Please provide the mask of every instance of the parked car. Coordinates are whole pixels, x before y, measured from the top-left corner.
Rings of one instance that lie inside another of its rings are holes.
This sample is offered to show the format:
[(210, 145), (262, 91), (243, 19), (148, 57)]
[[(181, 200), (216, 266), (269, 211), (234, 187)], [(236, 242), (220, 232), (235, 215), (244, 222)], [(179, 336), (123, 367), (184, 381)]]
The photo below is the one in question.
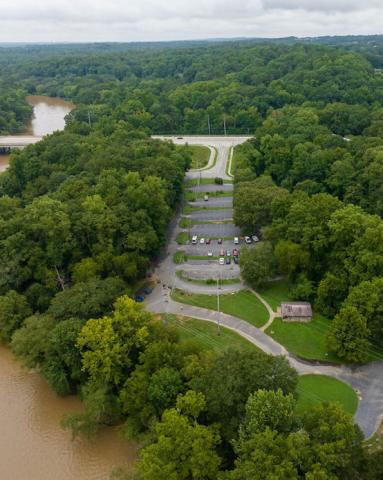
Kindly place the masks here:
[(200, 244), (205, 244), (205, 239), (203, 238), (200, 239)]
[(139, 303), (140, 303), (144, 302), (145, 298), (144, 296), (140, 295), (135, 295), (134, 300)]
[(224, 265), (225, 264), (225, 260), (224, 257), (220, 257), (219, 259), (219, 263), (220, 265)]
[(221, 257), (225, 256), (225, 253), (223, 249), (221, 249), (220, 252), (220, 256), (223, 256)]
[(234, 237), (234, 244), (237, 245), (239, 244), (239, 238), (238, 237)]
[(197, 244), (198, 238), (195, 234), (192, 238), (192, 244)]
[(222, 244), (222, 240), (220, 237), (218, 240), (218, 244)]
[(147, 286), (143, 288), (143, 292), (147, 295), (151, 294), (153, 290), (151, 287)]
[(206, 240), (206, 244), (209, 245), (210, 245), (211, 241), (211, 239), (209, 238), (207, 239)]
[(235, 256), (233, 258), (235, 264), (238, 264), (238, 258), (239, 257)]
[(212, 257), (213, 255), (212, 251), (209, 251), (208, 253), (208, 257)]
[(227, 250), (226, 252), (226, 256), (230, 257), (231, 255), (231, 254), (230, 250)]
[(259, 242), (259, 238), (255, 235), (252, 235), (251, 240), (252, 238), (252, 241), (256, 243), (257, 242)]
[(231, 258), (230, 257), (226, 257), (226, 264), (231, 264)]
[(237, 257), (239, 253), (237, 249), (233, 249), (233, 256), (236, 257)]
[(204, 196), (204, 201), (208, 201), (209, 199), (209, 197), (206, 193)]
[(249, 236), (245, 236), (245, 243), (247, 244), (251, 244), (252, 242), (251, 238)]

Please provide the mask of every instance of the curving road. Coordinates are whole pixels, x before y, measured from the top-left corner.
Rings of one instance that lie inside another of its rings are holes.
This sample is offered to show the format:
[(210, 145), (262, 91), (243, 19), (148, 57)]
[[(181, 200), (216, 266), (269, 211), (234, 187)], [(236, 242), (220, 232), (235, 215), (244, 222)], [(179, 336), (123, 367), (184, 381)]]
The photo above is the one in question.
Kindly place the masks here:
[[(195, 293), (216, 294), (216, 286), (195, 284), (183, 281), (175, 275), (177, 270), (186, 270), (197, 276), (198, 272), (206, 270), (208, 276), (214, 267), (206, 261), (201, 265), (174, 265), (173, 256), (176, 251), (181, 249), (189, 251), (189, 247), (180, 247), (176, 241), (176, 236), (183, 230), (177, 225), (180, 217), (180, 211), (178, 216), (174, 219), (169, 229), (169, 241), (163, 257), (155, 271), (155, 275), (158, 280), (157, 286), (147, 300), (146, 305), (149, 310), (158, 313), (169, 313), (191, 317), (206, 321), (217, 323), (236, 332), (267, 353), (274, 355), (284, 355), (299, 374), (320, 374), (335, 377), (350, 384), (358, 394), (359, 404), (355, 419), (368, 439), (377, 429), (383, 417), (383, 362), (376, 362), (361, 366), (345, 366), (324, 365), (317, 362), (305, 362), (293, 356), (282, 346), (264, 332), (265, 327), (259, 329), (240, 319), (233, 316), (202, 308), (195, 307), (174, 302), (170, 297), (173, 288), (178, 288)], [(219, 176), (225, 179), (231, 178), (226, 174), (226, 167), (231, 146), (237, 145), (248, 139), (243, 137), (185, 137), (181, 139), (174, 137), (160, 137), (172, 140), (176, 143), (186, 143), (210, 146), (216, 148), (218, 153), (217, 161), (213, 168), (201, 172), (201, 176), (205, 178), (213, 178)], [(222, 197), (209, 199), (209, 206), (232, 206), (232, 197)], [(242, 282), (230, 285), (221, 285), (221, 292), (225, 293), (245, 288)], [(275, 314), (267, 302), (254, 292), (265, 305), (269, 313), (269, 322), (271, 322)], [(200, 171), (191, 171), (186, 174), (186, 179), (199, 177)], [(233, 271), (226, 270), (226, 275), (238, 276), (239, 271), (232, 266)], [(194, 250), (199, 256), (206, 246), (200, 245)], [(223, 242), (222, 248), (232, 248), (232, 242)], [(193, 202), (194, 206), (206, 207), (203, 201)]]

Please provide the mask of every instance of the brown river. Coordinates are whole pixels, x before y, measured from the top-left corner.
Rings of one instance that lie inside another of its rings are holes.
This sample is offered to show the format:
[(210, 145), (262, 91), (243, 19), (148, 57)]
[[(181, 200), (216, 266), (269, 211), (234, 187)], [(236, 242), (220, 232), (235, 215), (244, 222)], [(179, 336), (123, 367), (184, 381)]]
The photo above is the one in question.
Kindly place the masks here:
[[(61, 398), (54, 394), (40, 374), (36, 372), (27, 372), (14, 358), (9, 349), (0, 346), (0, 480), (108, 480), (113, 467), (120, 467), (127, 469), (133, 464), (136, 454), (136, 445), (123, 440), (119, 437), (117, 429), (105, 428), (92, 442), (79, 439), (72, 441), (70, 432), (60, 428), (60, 420), (65, 413), (82, 411), (83, 406), (78, 398), (74, 397)], [(41, 136), (64, 128), (64, 117), (74, 107), (70, 103), (57, 99), (42, 97), (28, 97), (28, 101), (34, 106), (34, 116), (26, 132), (30, 135)], [(9, 159), (0, 157), (0, 162), (6, 167)]]
[[(23, 135), (42, 136), (52, 133), (57, 130), (63, 130), (65, 126), (65, 116), (74, 108), (73, 104), (58, 98), (53, 98), (42, 96), (28, 96), (27, 99), (28, 103), (33, 107), (33, 115), (31, 121), (27, 124), (26, 129)], [(0, 155), (0, 172), (7, 168), (9, 161), (9, 155)]]

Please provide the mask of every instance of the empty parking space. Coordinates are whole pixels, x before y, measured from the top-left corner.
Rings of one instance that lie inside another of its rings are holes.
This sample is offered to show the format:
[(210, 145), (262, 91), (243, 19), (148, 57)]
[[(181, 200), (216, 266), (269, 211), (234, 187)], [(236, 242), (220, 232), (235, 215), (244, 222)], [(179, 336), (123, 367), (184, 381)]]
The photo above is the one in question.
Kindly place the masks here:
[(214, 221), (227, 220), (232, 219), (233, 215), (233, 209), (223, 210), (202, 210), (191, 212), (188, 217), (193, 221)]
[(207, 203), (203, 199), (202, 200), (198, 200), (194, 202), (190, 202), (190, 205), (194, 207), (202, 208), (207, 207), (231, 207), (233, 204), (233, 200), (232, 196), (227, 196), (229, 197), (210, 197)]
[(198, 224), (200, 225), (195, 225), (190, 228), (190, 234), (193, 235), (208, 237), (230, 237), (239, 236), (240, 232), (240, 228), (232, 224)]

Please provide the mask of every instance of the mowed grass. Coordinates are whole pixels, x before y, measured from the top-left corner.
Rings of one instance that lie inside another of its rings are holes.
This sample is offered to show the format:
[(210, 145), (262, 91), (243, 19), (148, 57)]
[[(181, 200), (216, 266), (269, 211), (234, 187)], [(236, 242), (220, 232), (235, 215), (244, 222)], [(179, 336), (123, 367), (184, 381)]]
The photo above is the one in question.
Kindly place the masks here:
[(277, 311), (283, 301), (287, 301), (291, 300), (289, 293), (290, 286), (288, 281), (283, 279), (274, 282), (270, 282), (265, 288), (257, 290), (258, 292), (266, 301), (271, 306), (274, 311)]
[(188, 149), (191, 151), (192, 155), (192, 159), (191, 168), (194, 169), (199, 169), (204, 168), (208, 164), (211, 152), (209, 148), (204, 146), (200, 146), (194, 145), (190, 146), (189, 144)]
[(220, 352), (230, 349), (245, 350), (259, 350), (259, 348), (235, 332), (224, 327), (220, 326), (218, 335), (218, 329), (217, 325), (211, 322), (204, 321), (187, 317), (181, 317), (173, 315), (168, 315), (166, 319), (170, 323), (176, 327), (179, 333), (181, 341), (185, 341), (192, 340), (197, 343), (203, 348)]
[(332, 377), (321, 375), (304, 375), (299, 377), (298, 382), (297, 391), (299, 395), (297, 405), (297, 412), (301, 414), (316, 405), (325, 402), (337, 402), (341, 404), (345, 410), (354, 415), (358, 406), (358, 399), (356, 394), (352, 387), (341, 381)]
[[(263, 326), (268, 321), (268, 312), (264, 306), (253, 293), (248, 290), (243, 290), (230, 294), (224, 294), (220, 295), (220, 310), (224, 313), (235, 316), (248, 322), (257, 327)], [(172, 299), (178, 302), (217, 311), (217, 295), (194, 294), (175, 289), (172, 293)]]
[(309, 323), (289, 322), (283, 322), (281, 318), (276, 318), (270, 326), (266, 329), (266, 333), (282, 345), (290, 352), (301, 358), (311, 360), (331, 361), (337, 363), (342, 363), (342, 360), (333, 353), (329, 352), (326, 346), (326, 337), (331, 321), (318, 314), (314, 314), (313, 320)]

